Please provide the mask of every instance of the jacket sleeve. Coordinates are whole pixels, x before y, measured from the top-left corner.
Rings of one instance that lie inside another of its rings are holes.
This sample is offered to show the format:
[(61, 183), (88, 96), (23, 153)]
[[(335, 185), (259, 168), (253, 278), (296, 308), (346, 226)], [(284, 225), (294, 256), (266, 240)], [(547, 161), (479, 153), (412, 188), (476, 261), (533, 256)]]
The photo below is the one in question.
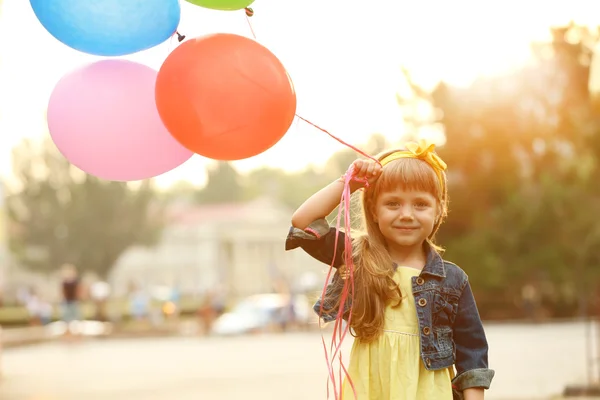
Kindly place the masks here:
[[(291, 227), (287, 236), (285, 246), (286, 250), (301, 248), (308, 254), (317, 260), (325, 264), (338, 268), (344, 264), (345, 238), (344, 232), (338, 231), (334, 228), (330, 227), (326, 220), (321, 219), (312, 223), (304, 230)], [(313, 311), (325, 322), (329, 322), (334, 321), (337, 317), (339, 309), (334, 309), (335, 304), (341, 295), (343, 288), (343, 282), (337, 270), (333, 276), (331, 282), (327, 285), (324, 298), (319, 298), (313, 307)], [(345, 315), (349, 310), (351, 302), (350, 297), (345, 301), (344, 310)], [(324, 307), (321, 314), (321, 304)]]
[[(320, 297), (314, 305), (312, 310), (325, 322), (331, 322), (337, 319), (339, 308), (334, 308), (342, 293), (344, 284), (340, 276), (338, 271), (336, 271), (331, 282), (327, 285), (324, 300)], [(351, 296), (348, 296), (345, 301), (343, 319), (348, 320), (348, 314), (350, 310), (352, 302)], [(324, 306), (321, 314), (321, 304)]]
[(467, 278), (459, 300), (458, 308), (453, 330), (456, 353), (456, 358), (455, 365), (457, 372), (457, 376), (452, 380), (453, 385), (457, 390), (462, 391), (468, 388), (480, 388), (489, 389), (492, 380), (494, 376), (494, 370), (488, 368), (488, 344), (482, 323), (470, 285)]
[(291, 227), (286, 238), (285, 249), (290, 250), (300, 247), (308, 254), (317, 260), (328, 265), (332, 265), (337, 268), (344, 264), (345, 233), (341, 231), (337, 231), (336, 228), (330, 227), (328, 223), (323, 218), (314, 222), (304, 230)]

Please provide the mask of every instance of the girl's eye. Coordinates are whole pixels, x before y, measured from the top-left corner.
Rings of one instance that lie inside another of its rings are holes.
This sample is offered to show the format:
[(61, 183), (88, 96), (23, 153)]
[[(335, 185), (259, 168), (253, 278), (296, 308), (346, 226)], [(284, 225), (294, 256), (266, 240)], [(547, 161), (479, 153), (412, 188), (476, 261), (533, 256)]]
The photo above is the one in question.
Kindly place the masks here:
[(429, 203), (424, 202), (420, 202), (416, 204), (416, 207), (419, 208), (428, 208), (430, 206)]
[(392, 207), (397, 207), (399, 204), (396, 202), (389, 202), (388, 201), (387, 206)]

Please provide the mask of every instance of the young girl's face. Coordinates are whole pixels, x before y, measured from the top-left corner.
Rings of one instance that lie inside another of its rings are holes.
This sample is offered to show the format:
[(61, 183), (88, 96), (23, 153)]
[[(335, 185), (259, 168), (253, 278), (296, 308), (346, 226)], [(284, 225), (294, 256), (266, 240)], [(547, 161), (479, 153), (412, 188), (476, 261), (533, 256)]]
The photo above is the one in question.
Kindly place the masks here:
[(435, 197), (428, 192), (416, 190), (406, 190), (398, 187), (397, 189), (381, 192), (375, 202), (375, 206), (373, 210), (373, 217), (386, 241), (391, 248), (405, 249), (411, 247), (418, 247), (427, 239), (432, 232), (435, 224), (439, 208)]

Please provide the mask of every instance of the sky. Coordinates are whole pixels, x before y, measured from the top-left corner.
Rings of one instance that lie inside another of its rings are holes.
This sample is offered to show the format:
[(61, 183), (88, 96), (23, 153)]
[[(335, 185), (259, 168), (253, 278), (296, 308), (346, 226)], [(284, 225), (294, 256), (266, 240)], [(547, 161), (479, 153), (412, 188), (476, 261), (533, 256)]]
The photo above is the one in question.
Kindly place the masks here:
[[(252, 6), (255, 12), (251, 20), (258, 41), (268, 48), (280, 59), (292, 78), (298, 98), (297, 113), (351, 144), (360, 145), (373, 133), (381, 133), (393, 140), (399, 140), (403, 131), (402, 116), (394, 98), (402, 83), (401, 66), (409, 68), (415, 78), (425, 86), (431, 86), (441, 79), (457, 85), (466, 85), (478, 76), (503, 73), (528, 61), (530, 41), (547, 38), (548, 26), (574, 20), (579, 23), (592, 24), (600, 22), (600, 3), (587, 0), (531, 0), (525, 1), (473, 0), (371, 0), (367, 2), (332, 0), (256, 0)], [(0, 17), (0, 177), (10, 177), (10, 150), (25, 138), (40, 141), (49, 137), (45, 117), (48, 99), (54, 86), (63, 75), (76, 68), (101, 58), (82, 54), (58, 42), (40, 25), (27, 0), (4, 0)], [(321, 164), (334, 152), (343, 148), (341, 144), (302, 121), (295, 121), (285, 136), (277, 145), (260, 155), (233, 163), (241, 173), (261, 166), (279, 167), (289, 171), (299, 170), (310, 164)], [(189, 38), (217, 32), (228, 32), (252, 37), (243, 11), (231, 12), (207, 10), (182, 1), (182, 18), (179, 31)], [(158, 177), (157, 182), (164, 187), (182, 179), (200, 185), (205, 180), (205, 166), (212, 161), (196, 155), (183, 165)], [(124, 57), (157, 69), (178, 43), (173, 39), (147, 51)]]

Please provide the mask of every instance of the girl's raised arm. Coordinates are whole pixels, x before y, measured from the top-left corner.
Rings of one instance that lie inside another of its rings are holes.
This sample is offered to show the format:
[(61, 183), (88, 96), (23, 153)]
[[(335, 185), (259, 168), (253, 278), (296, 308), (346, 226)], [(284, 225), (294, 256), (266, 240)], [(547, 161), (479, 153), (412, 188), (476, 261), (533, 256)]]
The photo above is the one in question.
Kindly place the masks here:
[[(339, 205), (344, 186), (344, 181), (340, 178), (320, 190), (305, 201), (295, 212), (292, 217), (292, 226), (299, 229), (303, 230), (316, 220), (325, 218)], [(381, 172), (380, 165), (371, 160), (356, 160), (353, 164), (355, 180), (351, 181), (351, 191), (353, 192), (364, 186), (359, 180), (364, 180), (375, 181)]]

